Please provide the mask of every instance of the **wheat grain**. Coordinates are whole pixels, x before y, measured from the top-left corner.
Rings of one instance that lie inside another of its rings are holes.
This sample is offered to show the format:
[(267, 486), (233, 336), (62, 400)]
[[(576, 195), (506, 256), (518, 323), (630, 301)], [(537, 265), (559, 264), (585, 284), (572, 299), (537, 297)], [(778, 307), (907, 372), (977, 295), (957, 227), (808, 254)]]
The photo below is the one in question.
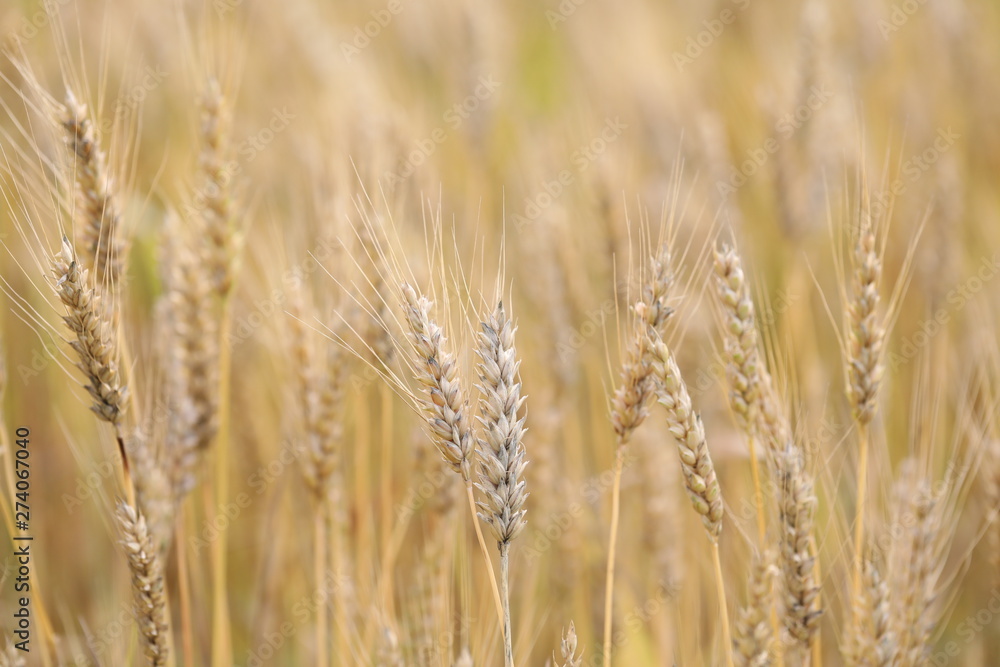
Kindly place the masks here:
[(582, 667), (583, 663), (583, 657), (582, 652), (577, 656), (577, 651), (578, 641), (574, 623), (571, 621), (564, 633), (560, 643), (560, 653), (562, 660), (562, 664), (556, 667)]

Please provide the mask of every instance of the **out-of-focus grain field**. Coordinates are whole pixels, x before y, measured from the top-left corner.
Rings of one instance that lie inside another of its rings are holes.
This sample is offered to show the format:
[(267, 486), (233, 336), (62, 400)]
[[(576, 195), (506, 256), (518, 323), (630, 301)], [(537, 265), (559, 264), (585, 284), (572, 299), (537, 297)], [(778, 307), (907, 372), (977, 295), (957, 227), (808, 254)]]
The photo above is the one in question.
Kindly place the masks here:
[(1000, 653), (1000, 289), (999, 11), (994, 2), (890, 2), (465, 2), (461, 0), (106, 2), (12, 0), (0, 6), (0, 251), (3, 378), (0, 585), (1, 665), (601, 665), (949, 665), (990, 665)]

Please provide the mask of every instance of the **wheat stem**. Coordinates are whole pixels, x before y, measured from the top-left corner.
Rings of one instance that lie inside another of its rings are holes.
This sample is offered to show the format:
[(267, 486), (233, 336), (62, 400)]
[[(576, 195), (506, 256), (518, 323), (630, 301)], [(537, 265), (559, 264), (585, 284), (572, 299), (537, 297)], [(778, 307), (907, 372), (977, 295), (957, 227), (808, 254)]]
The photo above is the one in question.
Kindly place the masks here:
[(482, 531), (479, 523), (471, 480), (466, 483), (466, 493), (475, 531), (480, 548), (487, 566), (490, 581), (499, 621), (503, 624), (504, 614), (504, 609), (500, 592), (497, 584), (496, 577), (489, 551), (486, 545)]
[(509, 555), (510, 543), (501, 543), (500, 547), (501, 589), (501, 593), (503, 605), (503, 625), (504, 647), (505, 663), (506, 667), (514, 667), (511, 620), (509, 594)]
[[(326, 514), (322, 511), (317, 511), (315, 516), (314, 553), (314, 578), (317, 587), (322, 586), (327, 568), (326, 538)], [(317, 605), (316, 616), (316, 648), (317, 652), (316, 667), (325, 667), (329, 664), (327, 646), (327, 606), (325, 602)]]
[[(219, 507), (228, 501), (230, 430), (230, 381), (231, 347), (226, 339), (231, 316), (231, 302), (228, 298), (223, 301), (221, 324), (219, 328), (220, 341), (219, 372), (219, 423), (215, 446), (215, 496)], [(211, 556), (213, 579), (213, 613), (212, 618), (213, 638), (212, 667), (227, 667), (232, 664), (232, 651), (230, 618), (227, 594), (226, 532), (222, 531), (212, 543)]]
[(733, 667), (732, 647), (732, 643), (728, 610), (721, 565), (720, 551), (718, 540), (712, 540), (712, 553), (720, 613), (721, 626), (723, 638), (723, 644), (727, 667)]
[(185, 547), (185, 518), (183, 511), (175, 523), (175, 544), (177, 561), (178, 585), (180, 608), (181, 631), (182, 649), (185, 667), (190, 667), (194, 665), (193, 632), (191, 613), (190, 586), (187, 558), (187, 551)]
[(612, 510), (610, 526), (608, 554), (606, 569), (604, 618), (602, 659), (602, 665), (609, 666), (611, 662), (612, 640), (614, 575), (616, 552), (616, 545), (620, 512), (620, 495), (621, 479), (624, 462), (625, 445), (620, 440), (616, 453), (612, 492)]

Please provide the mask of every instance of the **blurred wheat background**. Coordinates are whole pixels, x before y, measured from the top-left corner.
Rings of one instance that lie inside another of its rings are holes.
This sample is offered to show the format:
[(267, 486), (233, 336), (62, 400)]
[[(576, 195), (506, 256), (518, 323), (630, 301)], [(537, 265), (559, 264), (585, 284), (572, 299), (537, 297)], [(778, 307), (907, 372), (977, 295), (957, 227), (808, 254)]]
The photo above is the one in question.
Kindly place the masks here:
[(16, 428), (30, 428), (31, 652), (17, 651), (14, 546), (1, 553), (3, 665), (599, 665), (748, 665), (994, 665), (1000, 653), (1000, 347), (999, 342), (1000, 174), (1000, 6), (947, 0), (751, 2), (380, 0), (350, 2), (8, 0), (1, 6), (0, 143), (3, 395), (2, 530), (14, 537)]

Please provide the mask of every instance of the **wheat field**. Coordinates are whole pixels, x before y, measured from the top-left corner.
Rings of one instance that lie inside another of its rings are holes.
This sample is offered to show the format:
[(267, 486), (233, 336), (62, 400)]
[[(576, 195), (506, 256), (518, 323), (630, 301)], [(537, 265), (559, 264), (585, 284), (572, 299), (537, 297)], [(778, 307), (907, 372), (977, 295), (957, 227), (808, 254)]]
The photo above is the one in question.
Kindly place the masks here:
[(956, 0), (750, 2), (375, 0), (356, 2), (9, 0), (0, 7), (0, 300), (0, 524), (0, 666), (585, 666), (606, 665), (890, 667), (1000, 664), (1000, 243), (999, 5)]

